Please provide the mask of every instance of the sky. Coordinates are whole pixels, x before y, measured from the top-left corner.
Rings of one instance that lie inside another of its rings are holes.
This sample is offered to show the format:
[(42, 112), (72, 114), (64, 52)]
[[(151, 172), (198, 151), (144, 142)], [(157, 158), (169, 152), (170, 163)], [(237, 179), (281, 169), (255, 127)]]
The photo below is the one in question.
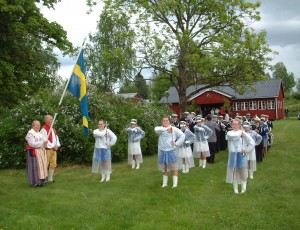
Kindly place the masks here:
[[(271, 57), (275, 59), (271, 62), (272, 66), (279, 62), (283, 62), (287, 69), (288, 73), (294, 73), (295, 78), (300, 78), (300, 0), (261, 0), (261, 6), (259, 9), (261, 16), (261, 20), (253, 24), (252, 26), (256, 31), (267, 30), (267, 42), (273, 50), (279, 52), (279, 55), (273, 56)], [(49, 21), (55, 21), (61, 25), (67, 32), (68, 39), (76, 46), (80, 46), (89, 33), (95, 33), (96, 31), (97, 22), (103, 6), (99, 5), (93, 8), (93, 14), (86, 14), (88, 8), (85, 4), (87, 0), (62, 0), (61, 2), (55, 5), (55, 10), (50, 10), (44, 7), (40, 10)], [(64, 79), (69, 77), (72, 71), (75, 61), (59, 54), (59, 60), (61, 64), (58, 74), (64, 78)]]

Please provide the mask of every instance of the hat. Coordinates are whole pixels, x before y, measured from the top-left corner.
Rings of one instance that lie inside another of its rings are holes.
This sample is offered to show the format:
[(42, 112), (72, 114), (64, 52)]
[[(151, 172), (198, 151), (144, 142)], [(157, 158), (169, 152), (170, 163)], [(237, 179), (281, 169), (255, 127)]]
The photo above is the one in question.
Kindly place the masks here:
[(186, 122), (184, 121), (180, 121), (180, 126), (186, 126)]
[(192, 113), (195, 117), (196, 115), (196, 113), (195, 112), (191, 112), (191, 115)]
[(259, 122), (260, 120), (258, 117), (254, 117), (253, 119), (255, 122)]
[(178, 115), (174, 113), (173, 115), (172, 113), (172, 117), (178, 117)]
[(136, 124), (137, 122), (137, 120), (135, 119), (131, 119), (131, 123), (130, 121), (131, 124)]
[(265, 117), (267, 115), (261, 114), (261, 117)]
[(202, 119), (204, 118), (198, 117), (196, 119), (196, 124), (198, 122), (202, 122)]
[(213, 115), (214, 118), (217, 118), (219, 116), (217, 115)]
[(246, 122), (243, 122), (243, 127), (250, 127), (250, 123), (248, 121), (244, 121)]
[(265, 115), (266, 118), (270, 117), (268, 116), (270, 115)]
[(219, 118), (223, 118), (223, 115), (219, 115)]
[(246, 116), (250, 116), (250, 113), (247, 113)]
[(260, 121), (265, 121), (265, 119), (266, 118), (262, 117), (261, 116)]
[(187, 111), (185, 112), (183, 113), (185, 114), (191, 114)]

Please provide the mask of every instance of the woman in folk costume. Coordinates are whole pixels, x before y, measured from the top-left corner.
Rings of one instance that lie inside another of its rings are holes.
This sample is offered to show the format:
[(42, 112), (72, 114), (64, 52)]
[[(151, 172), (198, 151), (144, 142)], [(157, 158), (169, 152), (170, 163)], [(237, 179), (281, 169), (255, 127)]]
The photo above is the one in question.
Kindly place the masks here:
[(178, 162), (176, 150), (176, 147), (180, 146), (184, 143), (185, 136), (182, 131), (175, 127), (172, 127), (170, 123), (170, 116), (164, 116), (162, 122), (162, 126), (155, 127), (155, 132), (159, 134), (158, 147), (158, 162), (159, 170), (163, 172), (163, 183), (162, 187), (166, 187), (168, 180), (168, 173), (171, 169), (172, 173), (173, 183), (173, 188), (177, 187), (178, 183)]
[[(254, 147), (247, 155), (248, 163), (248, 170), (250, 179), (253, 179), (253, 174), (256, 170), (256, 152)], [(250, 122), (245, 121), (243, 124), (244, 131), (250, 135), (254, 141), (255, 142), (255, 146), (258, 146), (261, 142), (263, 137), (256, 132), (252, 130), (251, 131), (251, 127)]]
[(27, 134), (25, 138), (27, 142), (27, 147), (26, 145), (27, 153), (26, 159), (27, 173), (27, 183), (36, 187), (42, 186), (43, 183), (46, 183), (47, 175), (48, 177), (47, 168), (47, 157), (45, 149), (45, 145), (46, 145), (48, 141), (44, 139), (41, 133), (40, 132), (40, 128), (41, 126), (39, 121), (35, 120), (34, 120), (32, 124), (32, 128)]
[(233, 130), (228, 132), (227, 135), (229, 155), (228, 162), (226, 178), (226, 182), (233, 184), (234, 193), (239, 194), (238, 188), (238, 184), (241, 184), (242, 188), (241, 193), (245, 193), (246, 191), (247, 178), (248, 174), (247, 172), (248, 166), (247, 155), (254, 149), (255, 145), (254, 141), (250, 135), (244, 131), (241, 130), (241, 120), (235, 118), (232, 122), (232, 126)]
[(131, 164), (133, 170), (136, 166), (136, 169), (139, 169), (140, 165), (143, 161), (140, 143), (140, 140), (145, 136), (145, 132), (139, 127), (137, 125), (137, 121), (136, 119), (132, 119), (130, 125), (131, 126), (125, 130), (128, 132), (128, 164)]
[(183, 132), (185, 136), (185, 140), (183, 144), (177, 148), (178, 152), (179, 159), (178, 164), (179, 164), (179, 168), (182, 168), (182, 172), (184, 173), (188, 173), (190, 168), (194, 167), (194, 161), (192, 151), (190, 144), (194, 142), (195, 138), (195, 135), (188, 129), (185, 121), (181, 121), (180, 124), (180, 128), (182, 132)]
[(208, 126), (204, 125), (205, 119), (203, 118), (198, 117), (196, 120), (196, 124), (194, 127), (194, 131), (195, 137), (193, 153), (194, 158), (199, 158), (199, 167), (205, 168), (206, 166), (206, 158), (210, 156), (209, 146), (208, 143), (207, 139), (213, 134), (213, 132)]
[(93, 134), (95, 138), (95, 145), (93, 157), (92, 170), (93, 173), (101, 173), (102, 177), (100, 182), (106, 181), (110, 181), (110, 174), (112, 173), (111, 162), (111, 146), (112, 146), (116, 143), (117, 139), (116, 135), (109, 129), (107, 127), (107, 123), (103, 120), (99, 120), (98, 125), (99, 128), (93, 131)]

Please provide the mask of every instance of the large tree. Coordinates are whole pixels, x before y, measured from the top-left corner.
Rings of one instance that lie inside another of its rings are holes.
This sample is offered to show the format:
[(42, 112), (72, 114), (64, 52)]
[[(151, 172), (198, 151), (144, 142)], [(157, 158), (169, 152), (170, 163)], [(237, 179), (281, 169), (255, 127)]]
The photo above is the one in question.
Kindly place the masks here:
[(24, 99), (28, 95), (35, 93), (40, 87), (52, 87), (56, 77), (56, 72), (59, 66), (57, 59), (53, 51), (55, 47), (65, 51), (72, 51), (72, 45), (67, 39), (66, 33), (60, 25), (54, 22), (49, 22), (40, 12), (38, 4), (53, 8), (54, 4), (58, 2), (57, 0), (47, 0), (43, 1), (37, 0), (18, 0), (14, 1), (0, 1), (0, 16), (1, 14), (0, 27), (1, 32), (0, 41), (0, 97), (0, 105), (10, 107), (18, 103), (20, 99)]
[(115, 85), (120, 86), (127, 79), (133, 80), (134, 74), (132, 71), (132, 65), (134, 60), (135, 54), (133, 47), (134, 37), (135, 35), (129, 24), (130, 17), (120, 9), (114, 10), (105, 6), (100, 16), (100, 19), (97, 26), (97, 33), (89, 35), (90, 42), (87, 46), (86, 50), (88, 54), (87, 64), (90, 74), (90, 78), (93, 84), (104, 91), (110, 91), (114, 89)]
[(293, 89), (293, 88), (296, 84), (295, 78), (293, 73), (288, 73), (287, 69), (284, 64), (283, 62), (279, 62), (274, 65), (274, 69), (272, 74), (273, 78), (278, 79), (282, 79), (283, 83), (283, 88), (285, 93), (290, 93)]
[[(252, 3), (242, 0), (127, 0), (112, 0), (106, 1), (112, 9), (127, 9), (128, 14), (133, 14), (132, 18), (136, 19), (135, 23), (139, 39), (136, 44), (140, 59), (143, 63), (141, 68), (151, 68), (162, 73), (176, 88), (179, 94), (181, 110), (186, 110), (188, 98), (185, 91), (189, 86), (206, 82), (206, 87), (219, 86), (225, 84), (229, 84), (243, 91), (245, 85), (249, 86), (253, 81), (264, 79), (264, 71), (269, 65), (270, 59), (267, 55), (272, 51), (266, 42), (266, 31), (255, 33), (251, 26), (253, 22), (260, 19), (258, 8), (261, 3)], [(203, 90), (199, 87), (198, 91)]]

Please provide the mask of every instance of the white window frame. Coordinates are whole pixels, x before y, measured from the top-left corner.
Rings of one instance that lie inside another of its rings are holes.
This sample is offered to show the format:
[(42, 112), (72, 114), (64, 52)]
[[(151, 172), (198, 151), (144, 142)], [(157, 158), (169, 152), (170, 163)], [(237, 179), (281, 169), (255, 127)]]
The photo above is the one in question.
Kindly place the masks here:
[(249, 110), (256, 110), (257, 109), (257, 105), (256, 101), (250, 101), (249, 104)]
[(266, 110), (266, 101), (258, 101), (258, 110)]
[(270, 100), (267, 102), (268, 106), (268, 110), (275, 110), (275, 100)]
[(240, 107), (239, 109), (240, 106), (240, 103), (238, 102), (234, 102), (233, 105), (233, 111), (240, 111)]
[(248, 102), (241, 102), (241, 111), (248, 111)]

